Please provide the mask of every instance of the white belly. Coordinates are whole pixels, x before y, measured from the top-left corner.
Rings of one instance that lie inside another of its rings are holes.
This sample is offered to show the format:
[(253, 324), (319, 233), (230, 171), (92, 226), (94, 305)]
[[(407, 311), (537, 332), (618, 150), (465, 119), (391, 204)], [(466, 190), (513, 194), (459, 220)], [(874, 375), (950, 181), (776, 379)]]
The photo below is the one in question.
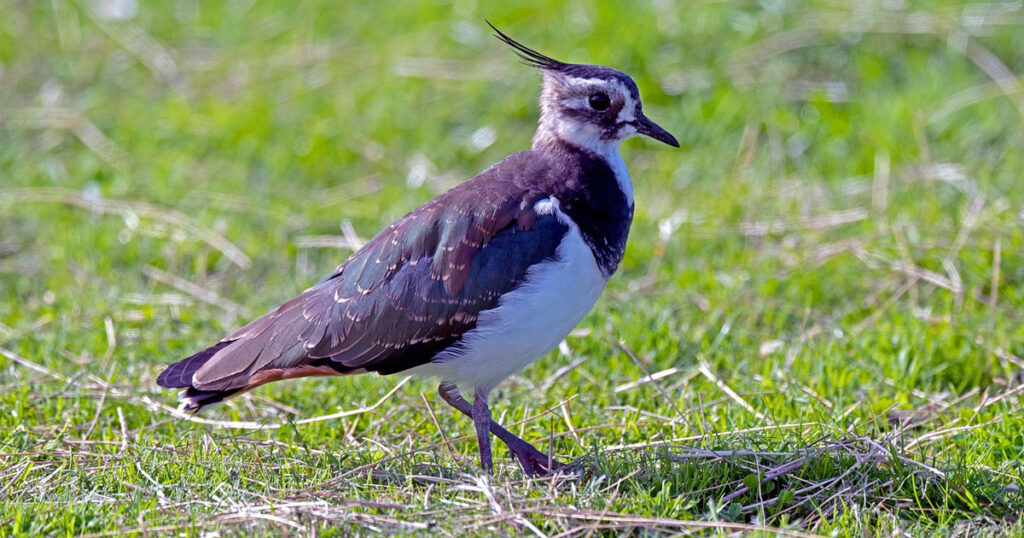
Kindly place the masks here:
[(503, 380), (555, 348), (592, 308), (608, 283), (574, 223), (557, 249), (557, 259), (543, 262), (532, 267), (522, 285), (502, 297), (497, 307), (480, 313), (476, 327), (464, 335), (460, 345), (438, 354), (432, 362), (413, 369), (410, 373), (439, 377), (465, 390), (474, 389), (487, 393)]

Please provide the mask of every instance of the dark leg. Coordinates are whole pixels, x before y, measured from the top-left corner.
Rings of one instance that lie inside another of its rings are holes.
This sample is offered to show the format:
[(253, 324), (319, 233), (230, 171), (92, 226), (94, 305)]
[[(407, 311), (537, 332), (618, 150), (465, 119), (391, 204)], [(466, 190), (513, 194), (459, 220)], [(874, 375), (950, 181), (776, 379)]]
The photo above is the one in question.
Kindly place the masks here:
[(476, 428), (480, 457), (481, 467), (486, 473), (491, 473), (493, 469), (490, 435), (491, 413), (488, 406), (486, 395), (477, 390), (472, 408), (472, 417)]
[[(516, 457), (526, 474), (532, 476), (541, 476), (563, 467), (561, 463), (553, 459), (490, 419), (489, 408), (487, 414), (490, 432), (494, 434), (506, 444), (512, 454)], [(472, 418), (477, 426), (478, 440), (481, 444), (481, 457), (483, 461), (483, 443), (480, 439), (487, 439), (488, 451), (489, 456), (489, 436), (481, 434), (480, 423), (476, 419), (476, 405), (472, 405), (465, 399), (454, 385), (447, 385), (442, 383), (439, 387), (439, 393), (448, 404), (465, 415)], [(482, 401), (477, 394), (477, 402)], [(484, 399), (483, 404), (486, 408), (486, 400)], [(489, 471), (489, 466), (483, 467)]]

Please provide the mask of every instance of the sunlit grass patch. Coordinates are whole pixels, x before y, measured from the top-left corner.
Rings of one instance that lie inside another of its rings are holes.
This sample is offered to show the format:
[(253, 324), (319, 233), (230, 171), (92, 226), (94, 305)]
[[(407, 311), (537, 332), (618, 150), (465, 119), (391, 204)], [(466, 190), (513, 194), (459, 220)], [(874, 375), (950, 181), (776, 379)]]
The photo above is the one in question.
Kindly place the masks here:
[[(237, 534), (695, 535), (1024, 535), (1024, 385), (1022, 216), (1024, 13), (1017, 4), (784, 2), (671, 4), (365, 4), (54, 2), (0, 4), (0, 535)], [(631, 140), (622, 149), (635, 183), (637, 209), (626, 258), (598, 306), (560, 350), (502, 385), (494, 394), (494, 416), (533, 443), (577, 464), (574, 475), (527, 480), (498, 445), (495, 476), (479, 475), (470, 421), (450, 414), (430, 383), (370, 376), (269, 385), (189, 421), (175, 411), (173, 394), (153, 384), (162, 366), (196, 350), (317, 281), (366, 238), (402, 214), (529, 143), (536, 117), (537, 76), (488, 35), (484, 18), (541, 51), (571, 61), (609, 64), (636, 76), (649, 115), (680, 138), (682, 152)]]

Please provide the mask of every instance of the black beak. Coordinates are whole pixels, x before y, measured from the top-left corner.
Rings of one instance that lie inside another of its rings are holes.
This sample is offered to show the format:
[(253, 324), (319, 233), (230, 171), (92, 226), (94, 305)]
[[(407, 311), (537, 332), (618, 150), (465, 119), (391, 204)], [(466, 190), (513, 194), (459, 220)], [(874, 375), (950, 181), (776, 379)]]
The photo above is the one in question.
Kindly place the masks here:
[(674, 147), (680, 147), (679, 143), (674, 136), (658, 125), (642, 114), (641, 113), (634, 123), (638, 133), (649, 137)]

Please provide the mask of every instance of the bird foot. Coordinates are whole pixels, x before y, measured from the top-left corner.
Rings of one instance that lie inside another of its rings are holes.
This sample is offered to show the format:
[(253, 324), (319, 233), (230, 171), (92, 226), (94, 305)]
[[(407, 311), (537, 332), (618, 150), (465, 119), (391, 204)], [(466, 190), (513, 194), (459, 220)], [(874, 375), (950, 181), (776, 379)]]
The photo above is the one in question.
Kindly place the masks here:
[(524, 472), (529, 476), (534, 477), (545, 476), (558, 471), (569, 467), (565, 464), (560, 462), (540, 451), (530, 444), (522, 440), (514, 440), (506, 444), (509, 449), (518, 461)]

